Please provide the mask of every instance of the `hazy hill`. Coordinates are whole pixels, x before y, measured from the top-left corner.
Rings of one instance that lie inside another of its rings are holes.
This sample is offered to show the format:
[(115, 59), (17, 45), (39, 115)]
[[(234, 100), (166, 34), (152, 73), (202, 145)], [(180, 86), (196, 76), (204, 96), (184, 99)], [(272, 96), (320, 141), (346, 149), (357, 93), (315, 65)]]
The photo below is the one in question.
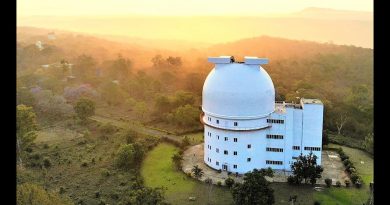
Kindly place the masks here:
[[(157, 39), (171, 41), (192, 42), (192, 46), (197, 47), (203, 46), (200, 42), (204, 42), (208, 44), (222, 43), (264, 35), (301, 40), (308, 40), (322, 42), (333, 42), (337, 44), (353, 45), (371, 48), (373, 47), (373, 23), (371, 13), (364, 12), (329, 10), (331, 9), (315, 9), (311, 8), (298, 13), (287, 15), (270, 17), (258, 16), (236, 17), (209, 16), (187, 17), (131, 16), (110, 16), (104, 17), (82, 16), (78, 17), (44, 16), (18, 17), (17, 22), (17, 26), (29, 26), (61, 29), (78, 32), (83, 32), (93, 34), (131, 37), (128, 39), (119, 38), (128, 42), (137, 42), (139, 38), (146, 39)], [(149, 43), (154, 44), (154, 40)], [(173, 44), (178, 46), (180, 43)]]

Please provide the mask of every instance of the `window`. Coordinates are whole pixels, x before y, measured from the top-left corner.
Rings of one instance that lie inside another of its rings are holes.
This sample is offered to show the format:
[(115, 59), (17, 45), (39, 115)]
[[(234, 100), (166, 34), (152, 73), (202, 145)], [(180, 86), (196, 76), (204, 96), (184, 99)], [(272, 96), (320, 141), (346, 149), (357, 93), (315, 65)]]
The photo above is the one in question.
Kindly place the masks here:
[(228, 151), (226, 150), (224, 150), (224, 154), (227, 155), (228, 155)]
[(209, 132), (208, 131), (208, 136), (212, 137), (211, 136), (211, 133)]
[(237, 138), (234, 138), (234, 142), (237, 142)]
[(217, 135), (217, 139), (219, 140), (219, 135)]
[(304, 150), (313, 151), (321, 151), (321, 148), (319, 147), (304, 147)]
[(216, 160), (216, 165), (219, 166), (219, 162), (217, 161)]
[(233, 151), (235, 152), (232, 154), (237, 155), (237, 151)]
[(283, 139), (283, 135), (279, 135), (267, 134), (266, 137), (268, 139)]
[(251, 158), (247, 158), (247, 162), (250, 162), (251, 160)]
[(273, 123), (280, 124), (284, 124), (284, 120), (274, 119), (267, 119), (267, 123)]
[(208, 121), (211, 121), (211, 119), (212, 118), (208, 117)]
[(284, 162), (280, 161), (266, 160), (266, 164), (277, 165), (283, 165), (283, 163)]
[(207, 146), (208, 148), (209, 150), (209, 145)]
[(293, 150), (300, 150), (300, 146), (293, 146)]
[(237, 165), (233, 165), (233, 168), (236, 169), (237, 169)]
[(212, 147), (210, 145), (209, 149), (211, 150)]
[(266, 147), (266, 151), (273, 152), (283, 152), (283, 149), (281, 148), (274, 148)]
[(234, 122), (234, 126), (238, 126), (238, 122)]
[(251, 148), (251, 144), (249, 144), (248, 143), (247, 148)]
[(219, 153), (219, 149), (217, 148), (216, 147), (216, 152)]
[(294, 156), (291, 158), (295, 160), (298, 159), (298, 157), (294, 157)]
[(216, 123), (219, 124), (219, 120), (216, 120)]
[(228, 141), (228, 137), (225, 137), (224, 140), (227, 141)]

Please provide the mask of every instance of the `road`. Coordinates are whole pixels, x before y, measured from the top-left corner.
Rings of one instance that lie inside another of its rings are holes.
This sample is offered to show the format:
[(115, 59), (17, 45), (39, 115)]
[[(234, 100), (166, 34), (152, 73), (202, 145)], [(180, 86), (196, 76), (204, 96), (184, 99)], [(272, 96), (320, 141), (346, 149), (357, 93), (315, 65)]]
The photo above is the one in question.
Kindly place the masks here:
[(102, 123), (110, 123), (115, 126), (124, 129), (129, 129), (129, 128), (137, 132), (142, 134), (155, 136), (160, 137), (165, 137), (171, 139), (175, 141), (180, 142), (182, 137), (177, 135), (172, 134), (162, 131), (150, 128), (143, 125), (139, 123), (132, 122), (128, 122), (123, 120), (118, 120), (99, 115), (95, 115), (90, 117), (91, 120)]

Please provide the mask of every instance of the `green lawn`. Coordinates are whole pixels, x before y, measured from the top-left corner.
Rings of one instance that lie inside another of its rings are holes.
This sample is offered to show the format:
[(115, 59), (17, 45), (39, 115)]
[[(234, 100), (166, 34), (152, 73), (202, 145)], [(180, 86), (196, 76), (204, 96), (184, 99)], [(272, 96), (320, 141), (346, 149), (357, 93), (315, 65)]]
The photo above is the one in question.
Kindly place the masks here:
[[(179, 150), (172, 145), (165, 143), (161, 143), (156, 148), (149, 152), (143, 163), (141, 170), (141, 174), (144, 179), (145, 185), (151, 187), (164, 187), (167, 189), (165, 194), (167, 201), (173, 204), (207, 204), (208, 202), (211, 204), (231, 204), (232, 200), (230, 192), (225, 188), (214, 186), (209, 187), (203, 183), (193, 180), (180, 171), (175, 170), (170, 157)], [(191, 196), (196, 196), (196, 201), (192, 202), (187, 199)]]
[[(314, 194), (315, 199), (319, 201), (323, 204), (349, 204), (354, 205), (352, 204), (360, 205), (366, 202), (369, 197), (369, 184), (373, 179), (373, 158), (368, 154), (360, 150), (339, 145), (333, 144), (329, 144), (328, 148), (336, 148), (341, 147), (348, 156), (355, 166), (357, 171), (362, 178), (364, 183), (362, 188), (358, 189), (353, 187), (349, 188), (335, 188), (327, 189), (323, 192), (318, 192)], [(365, 162), (362, 165), (361, 161)]]

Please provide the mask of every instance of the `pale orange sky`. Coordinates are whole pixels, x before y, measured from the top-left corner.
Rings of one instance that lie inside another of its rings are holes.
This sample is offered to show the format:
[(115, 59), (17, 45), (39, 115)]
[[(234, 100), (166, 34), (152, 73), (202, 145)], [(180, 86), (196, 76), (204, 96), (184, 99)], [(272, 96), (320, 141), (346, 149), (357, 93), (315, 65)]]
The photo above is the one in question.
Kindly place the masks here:
[(79, 15), (156, 15), (169, 16), (192, 15), (233, 15), (240, 16), (255, 15), (260, 15), (276, 13), (285, 13), (296, 12), (308, 7), (332, 8), (333, 9), (363, 11), (373, 11), (373, 0), (17, 0), (17, 16), (45, 15), (68, 16)]

